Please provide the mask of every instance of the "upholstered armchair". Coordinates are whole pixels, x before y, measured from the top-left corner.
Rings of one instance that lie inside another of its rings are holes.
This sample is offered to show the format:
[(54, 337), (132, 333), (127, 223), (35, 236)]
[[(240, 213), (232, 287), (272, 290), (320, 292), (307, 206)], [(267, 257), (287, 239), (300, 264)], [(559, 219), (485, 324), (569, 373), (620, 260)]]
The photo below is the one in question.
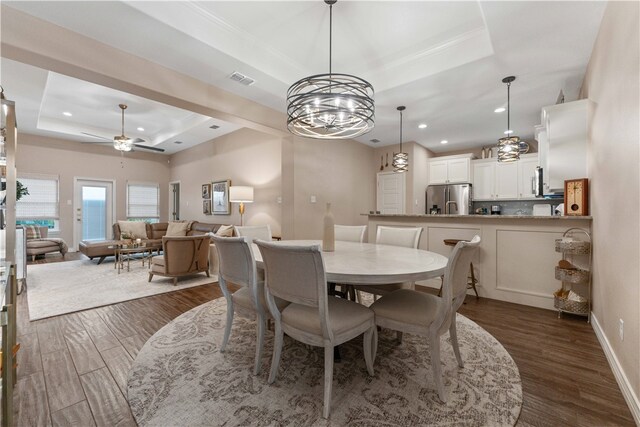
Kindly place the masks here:
[(209, 252), (210, 238), (206, 235), (200, 236), (168, 237), (162, 237), (163, 254), (152, 258), (151, 270), (149, 273), (149, 281), (150, 283), (154, 275), (158, 275), (173, 278), (173, 284), (177, 285), (178, 277), (192, 275), (203, 272), (209, 277)]

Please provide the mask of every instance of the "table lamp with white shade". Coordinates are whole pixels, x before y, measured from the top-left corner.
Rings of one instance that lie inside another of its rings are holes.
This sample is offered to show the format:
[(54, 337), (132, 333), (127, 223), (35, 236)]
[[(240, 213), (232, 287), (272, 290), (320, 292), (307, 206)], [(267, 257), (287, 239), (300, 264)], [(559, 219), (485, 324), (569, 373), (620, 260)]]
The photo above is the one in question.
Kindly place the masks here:
[(241, 218), (241, 227), (243, 224), (243, 215), (245, 210), (244, 203), (252, 203), (254, 200), (254, 188), (249, 186), (231, 186), (229, 189), (229, 198), (230, 202), (235, 203), (239, 203), (239, 211)]

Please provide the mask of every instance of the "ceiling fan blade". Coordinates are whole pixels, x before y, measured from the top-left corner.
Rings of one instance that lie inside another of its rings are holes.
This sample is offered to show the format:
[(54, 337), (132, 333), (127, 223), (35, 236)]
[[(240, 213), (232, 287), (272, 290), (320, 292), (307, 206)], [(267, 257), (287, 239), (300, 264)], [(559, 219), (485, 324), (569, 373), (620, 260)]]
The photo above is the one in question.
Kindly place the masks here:
[(100, 139), (102, 139), (108, 141), (112, 141), (112, 138), (108, 138), (101, 136), (89, 133), (84, 132), (80, 132), (83, 134), (88, 136), (93, 137)]
[(166, 150), (164, 149), (138, 144), (133, 144), (134, 146), (138, 148), (145, 149), (158, 152), (163, 152)]
[(110, 141), (81, 141), (82, 144), (98, 144), (107, 145), (111, 145), (114, 144)]

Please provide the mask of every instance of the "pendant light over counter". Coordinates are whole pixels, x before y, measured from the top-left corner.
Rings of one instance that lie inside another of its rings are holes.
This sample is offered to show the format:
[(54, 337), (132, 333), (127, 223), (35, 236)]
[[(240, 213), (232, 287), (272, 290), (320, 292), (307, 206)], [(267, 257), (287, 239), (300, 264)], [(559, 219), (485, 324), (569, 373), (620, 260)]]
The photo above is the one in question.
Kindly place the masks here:
[(294, 83), (287, 92), (287, 127), (292, 134), (300, 136), (322, 139), (341, 139), (354, 138), (365, 134), (373, 129), (375, 113), (374, 98), (374, 89), (370, 83), (356, 76), (332, 72), (332, 7), (338, 0), (325, 0), (330, 10), (329, 43), (329, 73), (306, 77)]
[(507, 84), (507, 129), (505, 133), (507, 136), (500, 138), (497, 145), (498, 149), (497, 158), (498, 162), (511, 162), (519, 160), (520, 156), (520, 147), (521, 141), (519, 137), (514, 135), (510, 127), (510, 89), (511, 83), (517, 78), (514, 76), (509, 76), (502, 79), (502, 82)]
[(407, 172), (408, 170), (408, 154), (402, 151), (402, 138), (403, 116), (403, 111), (407, 108), (404, 106), (400, 106), (396, 108), (400, 113), (400, 145), (398, 153), (394, 153), (393, 158), (392, 166), (394, 167), (394, 172), (398, 173)]

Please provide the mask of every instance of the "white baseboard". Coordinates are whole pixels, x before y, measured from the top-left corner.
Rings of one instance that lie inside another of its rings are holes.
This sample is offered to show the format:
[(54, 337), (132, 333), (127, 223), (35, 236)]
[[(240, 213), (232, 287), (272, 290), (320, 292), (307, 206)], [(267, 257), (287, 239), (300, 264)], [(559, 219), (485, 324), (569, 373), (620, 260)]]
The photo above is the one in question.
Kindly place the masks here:
[(640, 425), (640, 401), (631, 386), (629, 380), (621, 366), (618, 359), (600, 325), (593, 311), (591, 314), (591, 323), (595, 333), (599, 341), (624, 397), (627, 404), (632, 414), (636, 424)]

